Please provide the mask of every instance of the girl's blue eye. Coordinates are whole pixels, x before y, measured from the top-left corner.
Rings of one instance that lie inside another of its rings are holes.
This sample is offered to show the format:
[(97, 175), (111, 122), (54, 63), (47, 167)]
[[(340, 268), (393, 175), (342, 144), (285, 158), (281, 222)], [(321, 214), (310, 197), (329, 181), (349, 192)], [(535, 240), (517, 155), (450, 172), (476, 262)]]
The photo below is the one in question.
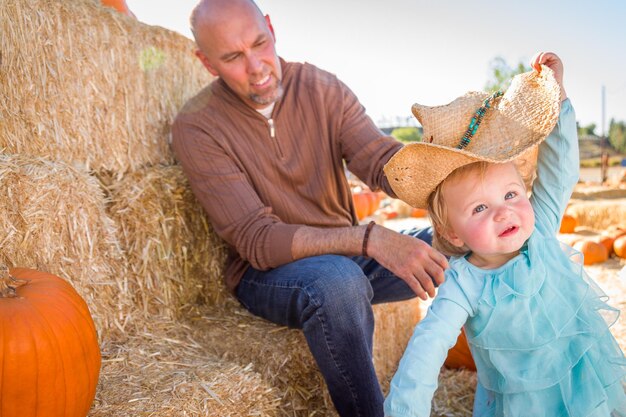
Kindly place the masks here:
[(505, 200), (507, 200), (515, 197), (516, 195), (517, 197), (517, 192), (512, 191), (508, 192), (505, 196)]
[(483, 204), (480, 204), (474, 208), (473, 213), (479, 213), (487, 209), (487, 206)]

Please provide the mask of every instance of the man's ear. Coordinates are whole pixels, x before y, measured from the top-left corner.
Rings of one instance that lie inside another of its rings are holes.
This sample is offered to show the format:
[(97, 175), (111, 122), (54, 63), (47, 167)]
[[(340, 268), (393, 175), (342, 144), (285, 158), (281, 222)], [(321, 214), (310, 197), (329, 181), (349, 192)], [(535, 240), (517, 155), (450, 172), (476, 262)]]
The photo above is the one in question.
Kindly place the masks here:
[(272, 25), (271, 20), (269, 15), (265, 15), (265, 20), (268, 27), (271, 33), (273, 38), (274, 38), (274, 43), (276, 40), (276, 38), (274, 30)]
[(217, 71), (215, 69), (210, 63), (208, 59), (204, 53), (198, 49), (198, 50), (195, 51), (195, 54), (205, 67), (213, 76), (217, 76), (219, 75)]

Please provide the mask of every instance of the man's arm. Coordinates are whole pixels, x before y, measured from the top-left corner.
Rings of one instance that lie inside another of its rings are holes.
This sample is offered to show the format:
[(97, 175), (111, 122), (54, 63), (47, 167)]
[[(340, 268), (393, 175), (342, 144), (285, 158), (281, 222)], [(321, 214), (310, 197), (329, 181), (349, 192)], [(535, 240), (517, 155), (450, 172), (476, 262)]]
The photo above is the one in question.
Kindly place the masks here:
[[(400, 142), (384, 134), (375, 125), (353, 92), (342, 82), (334, 78), (333, 88), (324, 95), (328, 102), (329, 118), (337, 129), (333, 134), (340, 147), (342, 158), (346, 161), (348, 169), (373, 189), (382, 189), (390, 195), (394, 196), (388, 181), (384, 175), (383, 168), (386, 163), (402, 146)], [(368, 255), (406, 282), (421, 299), (435, 296), (435, 284), (441, 284), (444, 279), (444, 269), (448, 266), (446, 258), (423, 241), (410, 236), (401, 234), (377, 225), (371, 231), (368, 241)], [(296, 231), (292, 244), (292, 255), (294, 259), (330, 253), (351, 256), (362, 254), (363, 240), (366, 226), (362, 226), (328, 229), (303, 226)]]
[(212, 133), (195, 123), (179, 116), (172, 127), (173, 135), (172, 147), (184, 170), (194, 194), (205, 210), (217, 234), (235, 249), (243, 259), (247, 261), (256, 269), (266, 270), (292, 261), (291, 252), (291, 244), (293, 236), (299, 225), (286, 224), (269, 208), (263, 202), (250, 182), (249, 177), (228, 154), (228, 149), (222, 146), (220, 141), (213, 138)]
[[(411, 236), (401, 234), (377, 224), (371, 231), (368, 239), (367, 250), (369, 256), (373, 258), (400, 278), (404, 280), (415, 293), (424, 300), (435, 295), (435, 288), (434, 283), (441, 284), (444, 279), (444, 269), (449, 266), (445, 257), (426, 243)], [(366, 225), (351, 227), (326, 229), (302, 226), (295, 232), (292, 243), (292, 255), (294, 259), (331, 253), (349, 256), (361, 255)]]

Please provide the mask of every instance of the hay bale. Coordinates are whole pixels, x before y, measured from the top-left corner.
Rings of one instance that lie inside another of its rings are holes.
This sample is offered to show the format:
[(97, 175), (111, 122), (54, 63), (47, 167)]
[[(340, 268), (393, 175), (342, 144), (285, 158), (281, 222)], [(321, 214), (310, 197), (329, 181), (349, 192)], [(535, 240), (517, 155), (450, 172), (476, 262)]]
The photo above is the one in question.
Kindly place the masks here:
[(599, 231), (604, 230), (613, 225), (626, 225), (626, 199), (620, 198), (614, 198), (603, 200), (572, 200), (566, 211), (576, 219), (579, 226), (582, 226)]
[(88, 304), (101, 337), (106, 329), (123, 326), (125, 316), (133, 307), (128, 296), (128, 282), (122, 272), (124, 263), (121, 250), (116, 238), (116, 227), (105, 211), (105, 198), (97, 180), (87, 173), (64, 164), (17, 155), (12, 156), (0, 155), (0, 261), (8, 265), (32, 268), (52, 273), (62, 277), (69, 281)]
[(394, 374), (414, 329), (421, 317), (420, 301), (417, 297), (409, 301), (380, 304), (374, 306), (375, 324), (373, 356), (377, 375), (384, 393), (388, 391), (390, 379), (389, 376)]
[(213, 416), (234, 417), (245, 416), (274, 417), (278, 415), (277, 409), (279, 402), (278, 391), (248, 366), (230, 363), (215, 356), (209, 347), (196, 342), (197, 330), (174, 322), (152, 323), (150, 331), (130, 336), (121, 343), (106, 342), (102, 346), (103, 364), (95, 400), (89, 416), (94, 417), (120, 417), (145, 415), (156, 416)]
[(180, 312), (199, 302), (207, 302), (211, 304), (222, 304), (229, 295), (223, 283), (223, 266), (226, 254), (224, 245), (213, 231), (201, 206), (194, 197), (184, 174), (178, 165), (166, 166), (161, 165), (142, 169), (128, 174), (118, 181), (110, 180), (107, 187), (111, 200), (108, 212), (119, 226), (119, 240), (127, 258), (129, 279), (136, 285), (133, 295), (143, 317), (147, 319), (157, 314), (172, 318), (178, 316)]
[[(212, 351), (222, 359), (244, 366), (248, 364), (270, 384), (278, 389), (281, 399), (279, 416), (337, 416), (326, 389), (324, 381), (308, 349), (306, 341), (301, 331), (279, 326), (254, 316), (241, 308), (233, 301), (222, 307), (204, 307), (199, 312), (197, 317), (189, 317), (189, 326), (198, 330), (198, 343), (212, 347)], [(392, 374), (395, 370), (419, 316), (419, 299), (374, 306), (376, 325), (374, 337), (374, 364), (383, 389), (386, 392)]]
[(622, 199), (626, 198), (626, 184), (622, 185), (612, 186), (595, 185), (577, 184), (572, 194), (572, 199), (581, 200), (615, 199)]
[(434, 394), (431, 412), (431, 417), (465, 417), (472, 416), (472, 412), (477, 379), (476, 378), (476, 372), (465, 370), (450, 370), (442, 368), (438, 382), (438, 387)]
[(0, 2), (0, 50), (2, 54), (0, 65), (0, 114), (3, 120), (0, 124), (0, 147), (7, 153), (37, 156), (79, 164), (87, 169), (105, 169), (121, 172), (135, 169), (145, 164), (170, 163), (174, 160), (168, 142), (171, 122), (182, 105), (212, 78), (194, 55), (194, 42), (180, 34), (158, 27), (148, 26), (101, 5), (99, 0), (12, 0)]

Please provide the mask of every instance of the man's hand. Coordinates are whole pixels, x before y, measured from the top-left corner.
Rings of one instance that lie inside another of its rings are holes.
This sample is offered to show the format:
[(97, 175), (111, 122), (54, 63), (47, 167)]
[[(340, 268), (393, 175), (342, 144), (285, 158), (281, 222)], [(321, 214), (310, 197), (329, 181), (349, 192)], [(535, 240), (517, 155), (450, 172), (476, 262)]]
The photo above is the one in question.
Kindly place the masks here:
[(375, 226), (371, 231), (368, 244), (368, 254), (386, 268), (405, 281), (415, 293), (419, 297), (424, 300), (435, 296), (435, 284), (440, 285), (444, 280), (444, 271), (448, 266), (447, 258), (426, 243), (411, 236), (401, 234), (381, 226)]

